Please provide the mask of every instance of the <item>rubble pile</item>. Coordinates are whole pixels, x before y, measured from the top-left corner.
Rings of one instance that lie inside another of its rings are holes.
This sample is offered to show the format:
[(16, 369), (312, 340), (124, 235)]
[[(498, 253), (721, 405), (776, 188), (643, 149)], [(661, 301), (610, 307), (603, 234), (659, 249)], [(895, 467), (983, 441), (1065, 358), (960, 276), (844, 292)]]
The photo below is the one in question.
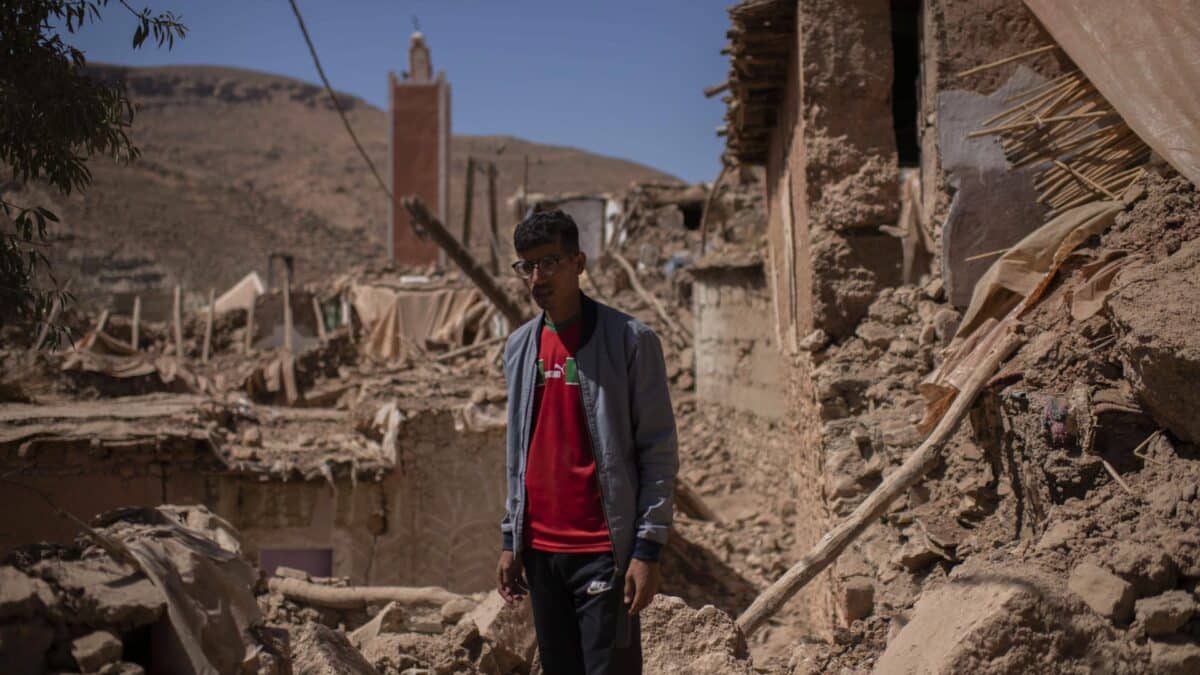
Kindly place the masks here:
[[(1189, 410), (1197, 399), (1195, 369), (1200, 360), (1195, 302), (1200, 269), (1200, 193), (1168, 169), (1150, 173), (1125, 193), (1113, 226), (1082, 244), (1066, 262), (1038, 305), (1022, 319), (1025, 344), (1000, 372), (929, 478), (893, 505), (879, 527), (869, 528), (835, 565), (835, 587), (847, 625), (830, 644), (802, 644), (790, 659), (792, 672), (875, 669), (881, 672), (1140, 672), (1185, 673), (1200, 667), (1199, 534), (1196, 528), (1200, 448)], [(921, 441), (921, 382), (950, 352), (960, 314), (944, 305), (936, 279), (920, 288), (907, 286), (881, 293), (851, 339), (827, 346), (822, 335), (810, 336), (822, 418), (831, 511), (844, 516)], [(1115, 261), (1120, 264), (1109, 275), (1096, 272)]]

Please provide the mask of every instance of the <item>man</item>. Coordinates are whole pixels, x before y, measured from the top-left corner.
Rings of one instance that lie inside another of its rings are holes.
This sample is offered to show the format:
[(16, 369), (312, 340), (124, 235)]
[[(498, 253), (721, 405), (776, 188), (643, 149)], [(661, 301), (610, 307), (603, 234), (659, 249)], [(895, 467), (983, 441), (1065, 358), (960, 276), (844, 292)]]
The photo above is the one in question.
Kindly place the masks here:
[(639, 611), (649, 604), (661, 581), (657, 560), (672, 523), (673, 485), (678, 466), (676, 432), (661, 346), (655, 334), (639, 321), (582, 295), (578, 282), (587, 258), (579, 249), (577, 226), (568, 214), (556, 210), (531, 214), (515, 228), (514, 245), (520, 259), (512, 267), (525, 281), (542, 314), (514, 331), (507, 342), (503, 364), (508, 388), (507, 481), (506, 514), (502, 522), (503, 545), (497, 572), (499, 592), (510, 602), (530, 593), (542, 666), (546, 675), (624, 675), (641, 673)]

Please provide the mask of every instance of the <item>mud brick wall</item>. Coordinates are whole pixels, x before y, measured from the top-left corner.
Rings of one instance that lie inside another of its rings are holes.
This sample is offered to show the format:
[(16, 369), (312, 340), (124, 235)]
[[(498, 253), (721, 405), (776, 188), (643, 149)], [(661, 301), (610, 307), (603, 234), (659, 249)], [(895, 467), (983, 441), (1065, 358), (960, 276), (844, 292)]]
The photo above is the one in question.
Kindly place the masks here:
[(693, 311), (696, 318), (695, 352), (697, 397), (701, 400), (735, 408), (769, 419), (781, 419), (786, 413), (782, 363), (776, 341), (770, 297), (762, 265), (747, 267), (711, 267), (694, 269)]
[[(21, 444), (6, 444), (0, 448), (0, 460), (7, 478), (45, 494), (60, 508), (87, 522), (96, 514), (126, 506), (157, 506), (164, 503), (198, 504), (206, 493), (205, 476), (218, 467), (205, 443), (186, 437), (132, 439), (110, 445), (85, 439), (40, 439)], [(70, 542), (79, 530), (75, 524), (60, 516), (35, 493), (12, 484), (0, 484), (0, 556), (17, 546), (39, 541)]]
[[(393, 73), (389, 78), (390, 106), (391, 117), (390, 126), (391, 188), (397, 199), (407, 195), (418, 195), (434, 215), (445, 222), (448, 214), (448, 188), (450, 117), (449, 85), (440, 78), (432, 82), (414, 82), (398, 80)], [(438, 248), (433, 242), (420, 240), (410, 225), (407, 211), (392, 203), (386, 239), (393, 261), (404, 264), (425, 264), (438, 260)]]
[(269, 549), (332, 550), (332, 575), (349, 577), (354, 584), (391, 585), (439, 585), (458, 592), (483, 591), (494, 586), (494, 568), (500, 545), (499, 524), (504, 503), (505, 471), (503, 429), (475, 431), (460, 426), (451, 411), (428, 411), (414, 415), (400, 425), (397, 443), (397, 466), (379, 482), (282, 482), (227, 476), (219, 481), (214, 509), (242, 532), (252, 556)]

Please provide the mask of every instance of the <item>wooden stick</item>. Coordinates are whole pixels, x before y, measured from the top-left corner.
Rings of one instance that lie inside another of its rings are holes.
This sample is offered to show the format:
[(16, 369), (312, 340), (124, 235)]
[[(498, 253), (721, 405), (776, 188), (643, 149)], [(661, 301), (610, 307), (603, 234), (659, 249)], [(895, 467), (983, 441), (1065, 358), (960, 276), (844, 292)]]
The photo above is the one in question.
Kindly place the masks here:
[(968, 139), (1030, 127), (1039, 127), (1058, 122), (1087, 119), (1098, 119), (1108, 117), (1118, 116), (1115, 111), (1099, 111), (1040, 118), (1032, 120), (1014, 123), (992, 128), (978, 130), (967, 134)]
[(214, 289), (210, 288), (209, 295), (209, 300), (202, 349), (202, 363), (206, 363), (209, 361), (212, 349), (212, 335), (215, 316), (215, 293)]
[(442, 354), (433, 359), (437, 362), (442, 362), (480, 350), (503, 342), (508, 339), (508, 335), (505, 335), (492, 338), (466, 346), (455, 349)]
[(683, 513), (696, 520), (715, 522), (721, 522), (721, 518), (700, 496), (689, 484), (677, 477), (675, 481), (674, 492), (676, 506)]
[(184, 359), (184, 351), (182, 333), (182, 323), (181, 306), (182, 298), (180, 285), (176, 284), (174, 288), (173, 315), (175, 354), (179, 359)]
[(131, 337), (130, 342), (131, 348), (137, 351), (139, 347), (140, 336), (139, 331), (140, 327), (141, 307), (141, 302), (140, 295), (135, 295), (131, 326)]
[(1105, 458), (1100, 458), (1100, 460), (1107, 471), (1114, 480), (1131, 496), (1139, 497), (1123, 479), (1111, 464)]
[(1005, 247), (1005, 248), (978, 254), (963, 259), (967, 262), (989, 258), (1006, 253), (1010, 247)]
[(31, 354), (39, 350), (46, 340), (53, 325), (57, 320), (62, 309), (62, 304), (59, 298), (56, 297), (52, 305), (51, 310), (44, 325), (43, 325), (33, 346), (29, 351)]
[(1080, 181), (1109, 199), (1114, 199), (1117, 197), (1102, 186), (1096, 183), (1080, 172), (1072, 167), (1059, 160), (1054, 160), (1055, 165), (1070, 173)]
[(109, 318), (110, 312), (109, 308), (102, 311), (95, 328), (89, 335), (85, 341), (78, 347), (80, 350), (89, 349), (95, 344), (99, 333), (103, 331)]
[(247, 319), (245, 328), (244, 343), (244, 354), (250, 354), (253, 348), (255, 325), (255, 309), (257, 298), (252, 298), (247, 310)]
[(651, 294), (642, 286), (635, 268), (614, 249), (609, 252), (613, 258), (625, 271), (635, 292), (654, 309), (659, 316), (667, 325), (687, 342), (692, 342), (693, 334), (669, 316), (657, 298)]
[(936, 465), (944, 446), (968, 412), (979, 394), (1003, 361), (1017, 349), (1022, 339), (1013, 332), (1006, 331), (974, 371), (933, 431), (917, 450), (861, 503), (848, 517), (823, 537), (804, 557), (754, 600), (737, 621), (747, 638), (798, 591), (827, 567), (871, 524), (880, 518), (895, 500), (923, 478)]
[(283, 290), (284, 338), (284, 350), (291, 354), (294, 350), (293, 329), (294, 322), (292, 313), (290, 280), (290, 274), (286, 270), (284, 276)]
[(323, 313), (321, 309), (321, 304), (316, 294), (312, 295), (312, 306), (317, 326), (318, 334), (318, 338), (321, 343), (327, 342), (327, 335)]
[(713, 183), (707, 196), (705, 202), (700, 225), (701, 237), (700, 255), (703, 256), (706, 250), (708, 227), (710, 216), (710, 212), (714, 203), (718, 190), (729, 170), (730, 166), (723, 163), (721, 170)]
[(1058, 48), (1058, 44), (1050, 44), (985, 64), (958, 73), (958, 77), (963, 77), (977, 73), (1028, 57), (1037, 55), (1051, 51)]

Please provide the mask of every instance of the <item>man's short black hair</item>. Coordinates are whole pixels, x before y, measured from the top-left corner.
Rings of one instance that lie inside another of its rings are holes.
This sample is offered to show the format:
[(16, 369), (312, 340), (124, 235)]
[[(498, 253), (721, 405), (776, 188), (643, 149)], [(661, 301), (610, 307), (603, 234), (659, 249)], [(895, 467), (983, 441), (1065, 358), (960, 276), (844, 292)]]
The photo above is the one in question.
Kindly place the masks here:
[(579, 235), (578, 228), (572, 217), (559, 209), (534, 212), (516, 226), (513, 237), (514, 248), (519, 253), (542, 245), (560, 242), (563, 251), (572, 254), (579, 251)]

